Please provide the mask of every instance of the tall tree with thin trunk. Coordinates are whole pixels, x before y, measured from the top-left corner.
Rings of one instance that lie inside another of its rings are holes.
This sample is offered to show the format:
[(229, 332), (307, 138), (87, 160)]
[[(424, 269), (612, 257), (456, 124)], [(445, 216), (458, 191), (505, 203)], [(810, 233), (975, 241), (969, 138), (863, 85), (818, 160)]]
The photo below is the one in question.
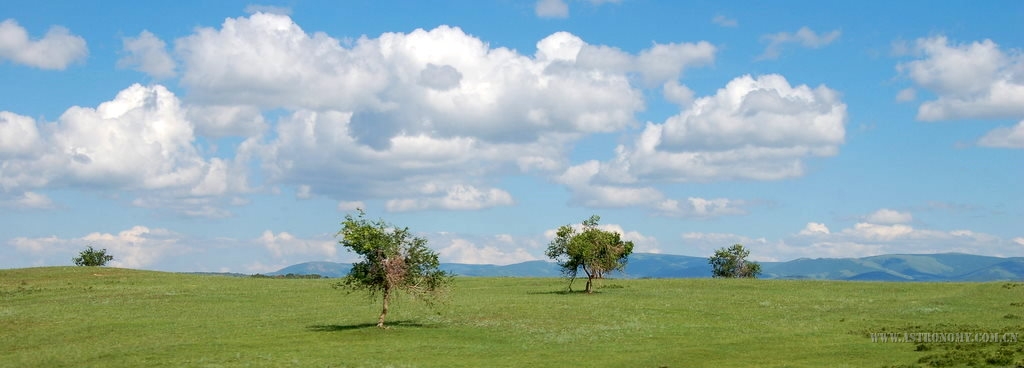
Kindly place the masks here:
[(371, 298), (381, 295), (382, 301), (382, 309), (376, 327), (385, 328), (385, 319), (389, 311), (389, 305), (397, 292), (404, 291), (430, 304), (439, 301), (450, 283), (453, 276), (439, 269), (438, 254), (428, 247), (425, 239), (413, 236), (407, 228), (398, 228), (380, 219), (373, 221), (366, 219), (364, 210), (358, 209), (358, 218), (347, 214), (338, 235), (340, 238), (339, 243), (348, 250), (359, 255), (362, 260), (354, 264), (348, 275), (334, 287), (368, 292)]
[(598, 229), (599, 216), (593, 215), (587, 220), (583, 221), (581, 231), (570, 225), (561, 226), (558, 230), (554, 239), (550, 243), (545, 255), (556, 261), (565, 276), (569, 278), (569, 290), (581, 269), (587, 277), (586, 292), (593, 293), (593, 280), (603, 278), (605, 273), (615, 270), (623, 270), (634, 246), (631, 241), (621, 241), (619, 233)]

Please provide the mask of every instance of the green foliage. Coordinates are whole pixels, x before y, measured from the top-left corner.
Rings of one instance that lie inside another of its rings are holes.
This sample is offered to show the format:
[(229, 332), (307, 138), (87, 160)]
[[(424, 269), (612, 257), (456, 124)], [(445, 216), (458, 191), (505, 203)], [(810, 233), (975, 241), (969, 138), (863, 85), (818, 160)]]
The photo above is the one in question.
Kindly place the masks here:
[(634, 246), (631, 241), (621, 241), (619, 233), (598, 229), (599, 216), (593, 215), (582, 223), (582, 230), (578, 231), (572, 225), (564, 225), (559, 228), (554, 239), (550, 243), (545, 255), (557, 262), (563, 274), (570, 279), (569, 284), (570, 289), (581, 268), (588, 279), (585, 291), (591, 294), (593, 290), (592, 284), (594, 278), (603, 278), (604, 273), (615, 270), (623, 270), (632, 251)]
[(716, 278), (756, 278), (761, 272), (761, 268), (759, 263), (746, 260), (750, 252), (744, 248), (741, 244), (735, 244), (728, 248), (721, 248), (717, 250), (713, 256), (709, 257), (709, 263), (712, 267), (712, 276)]
[(74, 258), (73, 259), (74, 264), (78, 266), (104, 266), (108, 262), (114, 259), (114, 256), (106, 254), (106, 249), (96, 250), (90, 245), (88, 248), (80, 252), (79, 256)]
[(451, 280), (452, 276), (439, 269), (438, 254), (429, 248), (425, 239), (413, 236), (407, 228), (397, 228), (380, 219), (373, 221), (366, 219), (365, 212), (360, 209), (358, 216), (346, 215), (341, 231), (337, 234), (342, 239), (338, 242), (347, 249), (359, 255), (363, 260), (354, 264), (348, 275), (335, 285), (337, 287), (365, 291), (372, 297), (382, 296), (382, 311), (378, 321), (378, 327), (384, 327), (384, 322), (392, 296), (399, 291), (404, 291), (430, 304), (439, 301)]

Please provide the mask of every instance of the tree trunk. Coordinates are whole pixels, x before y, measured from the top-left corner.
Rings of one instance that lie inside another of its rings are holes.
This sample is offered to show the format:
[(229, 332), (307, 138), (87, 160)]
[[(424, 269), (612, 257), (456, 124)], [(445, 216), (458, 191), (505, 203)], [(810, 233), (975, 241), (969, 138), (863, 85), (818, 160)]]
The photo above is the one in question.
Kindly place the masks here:
[(386, 328), (384, 324), (385, 318), (388, 312), (390, 295), (390, 289), (385, 288), (383, 295), (383, 304), (381, 313), (378, 320), (377, 327), (380, 328)]
[(586, 274), (588, 278), (586, 286), (585, 291), (587, 294), (591, 294), (593, 292), (592, 287), (594, 275), (590, 270), (589, 271), (585, 265), (584, 264), (583, 269)]

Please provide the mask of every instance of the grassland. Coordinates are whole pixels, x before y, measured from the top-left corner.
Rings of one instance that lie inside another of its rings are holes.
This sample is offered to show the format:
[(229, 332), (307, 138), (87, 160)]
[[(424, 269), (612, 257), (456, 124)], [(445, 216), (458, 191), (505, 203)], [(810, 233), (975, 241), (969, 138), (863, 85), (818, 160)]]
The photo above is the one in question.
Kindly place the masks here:
[(1024, 340), (1024, 283), (896, 283), (705, 279), (603, 280), (596, 294), (564, 293), (565, 281), (557, 279), (487, 278), (456, 278), (449, 304), (432, 310), (412, 300), (399, 300), (393, 307), (388, 331), (374, 328), (378, 304), (362, 295), (333, 290), (330, 280), (230, 278), (105, 268), (66, 267), (0, 270), (0, 366), (21, 367), (182, 367), (319, 367), (514, 366), (663, 367), (694, 366), (831, 367), (1015, 365), (1024, 360), (1024, 341), (997, 343), (873, 343), (869, 333), (968, 332), (1020, 333)]

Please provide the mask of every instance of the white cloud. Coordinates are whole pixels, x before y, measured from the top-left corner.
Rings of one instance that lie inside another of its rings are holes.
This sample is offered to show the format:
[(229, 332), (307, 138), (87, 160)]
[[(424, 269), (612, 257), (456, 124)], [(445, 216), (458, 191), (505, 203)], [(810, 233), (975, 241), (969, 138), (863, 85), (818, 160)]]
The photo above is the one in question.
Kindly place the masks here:
[(723, 15), (717, 15), (712, 18), (712, 23), (716, 24), (723, 27), (738, 27), (738, 22), (736, 19), (727, 17)]
[(912, 214), (908, 212), (902, 212), (883, 208), (867, 216), (866, 221), (872, 224), (883, 224), (887, 225), (898, 224), (903, 224), (911, 222), (913, 218)]
[(916, 89), (912, 88), (906, 88), (901, 90), (900, 90), (895, 98), (897, 102), (908, 102), (913, 101), (917, 98)]
[(170, 78), (175, 76), (175, 63), (166, 50), (166, 43), (147, 30), (143, 30), (137, 37), (125, 37), (123, 40), (123, 49), (128, 54), (118, 60), (117, 66), (121, 68), (132, 68), (133, 70), (140, 71), (158, 79)]
[(361, 201), (339, 201), (337, 207), (338, 211), (346, 212), (355, 211), (358, 209), (365, 209), (366, 205)]
[(804, 229), (799, 232), (799, 235), (809, 236), (822, 234), (825, 235), (831, 234), (829, 228), (823, 223), (810, 222), (806, 224)]
[[(565, 170), (569, 145), (586, 134), (618, 131), (635, 124), (634, 115), (644, 107), (642, 90), (630, 83), (639, 79), (654, 81), (676, 78), (687, 68), (709, 64), (714, 60), (715, 47), (706, 42), (657, 44), (636, 54), (587, 43), (570, 33), (558, 32), (538, 41), (535, 55), (523, 55), (513, 50), (493, 47), (459, 29), (445, 26), (406, 33), (387, 33), (376, 38), (362, 37), (353, 41), (337, 40), (323, 33), (308, 34), (286, 16), (259, 13), (246, 18), (227, 19), (219, 29), (199, 28), (194, 35), (178, 39), (175, 46), (182, 63), (182, 82), (194, 99), (226, 109), (245, 107), (242, 114), (227, 112), (213, 119), (200, 108), (187, 116), (196, 122), (197, 130), (213, 136), (259, 131), (264, 124), (257, 111), (281, 108), (293, 110), (274, 124), (274, 130), (248, 141), (239, 148), (240, 156), (259, 158), (269, 184), (311, 185), (311, 191), (334, 198), (391, 199), (392, 210), (436, 208), (481, 208), (512, 203), (508, 193), (491, 185), (490, 174), (512, 170), (548, 174)], [(604, 50), (618, 61), (610, 63), (585, 50)], [(427, 194), (419, 189), (429, 185), (445, 189)]]
[(984, 136), (979, 139), (978, 144), (985, 147), (1006, 148), (1011, 148), (1024, 149), (1024, 119), (1014, 126), (1010, 127), (1003, 127), (997, 128), (989, 132)]
[(501, 189), (493, 188), (482, 190), (470, 185), (455, 185), (445, 190), (443, 195), (437, 195), (437, 189), (424, 190), (425, 197), (402, 199), (393, 199), (386, 202), (386, 209), (391, 212), (401, 212), (433, 209), (452, 210), (475, 210), (499, 206), (505, 206), (515, 204), (509, 193)]
[(680, 84), (675, 80), (670, 80), (663, 85), (663, 95), (666, 100), (680, 106), (685, 106), (691, 104), (694, 98), (694, 92), (686, 86)]
[(197, 135), (205, 136), (214, 138), (230, 136), (250, 137), (258, 135), (266, 130), (269, 125), (258, 107), (243, 105), (193, 105), (187, 106), (187, 118), (194, 124)]
[(803, 175), (802, 160), (806, 157), (835, 155), (845, 138), (846, 105), (839, 99), (839, 93), (826, 87), (791, 86), (783, 76), (768, 75), (758, 77), (744, 76), (734, 79), (714, 95), (696, 99), (679, 114), (669, 118), (662, 124), (649, 123), (631, 146), (621, 145), (616, 148), (615, 158), (606, 162), (589, 161), (568, 168), (554, 180), (567, 186), (572, 193), (573, 203), (590, 207), (612, 207), (645, 206), (665, 215), (700, 217), (743, 214), (743, 200), (690, 198), (685, 202), (667, 198), (650, 184), (661, 182), (693, 182), (738, 179), (773, 180)]
[(634, 123), (633, 114), (643, 108), (642, 93), (629, 84), (629, 78), (622, 72), (592, 73), (574, 61), (579, 49), (565, 43), (579, 40), (574, 36), (560, 32), (538, 42), (537, 56), (531, 58), (504, 48), (494, 48), (457, 28), (442, 26), (429, 31), (417, 30), (407, 34), (389, 32), (374, 39), (363, 37), (353, 42), (343, 42), (321, 33), (307, 34), (286, 16), (259, 13), (247, 18), (227, 19), (220, 30), (201, 28), (194, 35), (177, 40), (176, 49), (184, 62), (182, 81), (192, 96), (212, 104), (256, 106), (265, 109), (279, 108), (324, 110), (328, 109), (351, 113), (351, 134), (361, 143), (383, 150), (391, 138), (404, 131), (407, 135), (428, 134), (438, 137), (473, 136), (490, 141), (519, 142), (536, 139), (539, 134), (550, 132), (609, 132)]
[(108, 263), (109, 267), (144, 268), (152, 265), (163, 257), (187, 251), (187, 247), (181, 243), (182, 236), (165, 229), (135, 226), (115, 234), (96, 232), (77, 238), (62, 239), (55, 236), (36, 238), (17, 237), (8, 242), (18, 253), (24, 253), (27, 258), (35, 260), (37, 265), (72, 265), (71, 259), (88, 246), (92, 246), (95, 250), (106, 249), (115, 258)]
[(647, 236), (637, 231), (625, 231), (621, 225), (617, 224), (600, 224), (598, 228), (605, 231), (617, 232), (621, 236), (621, 240), (634, 242), (634, 246), (633, 253), (662, 253), (662, 249), (660, 248), (658, 239), (652, 236)]
[(6, 159), (24, 157), (30, 157), (38, 153), (43, 147), (43, 143), (39, 132), (36, 126), (34, 119), (5, 111), (0, 111), (0, 159)]
[(842, 31), (836, 30), (823, 34), (819, 34), (805, 26), (800, 28), (796, 33), (782, 32), (766, 35), (761, 38), (769, 44), (765, 50), (757, 59), (778, 59), (783, 45), (791, 43), (795, 43), (807, 48), (821, 48), (831, 43), (840, 37)]
[(921, 104), (918, 110), (917, 119), (927, 121), (980, 118), (1024, 118), (1024, 104), (1019, 103), (1024, 99), (1024, 54), (1017, 50), (1003, 51), (997, 44), (990, 40), (960, 44), (952, 43), (944, 36), (917, 39), (913, 50), (921, 58), (900, 64), (896, 68), (911, 79), (915, 84), (936, 94), (937, 98)]
[(47, 209), (54, 208), (55, 204), (48, 196), (30, 191), (26, 191), (17, 195), (10, 199), (4, 199), (4, 195), (0, 194), (0, 208), (29, 209)]
[(136, 192), (141, 196), (132, 203), (144, 207), (161, 207), (170, 204), (184, 213), (211, 214), (210, 204), (219, 200), (210, 197), (247, 190), (244, 166), (218, 158), (204, 159), (196, 147), (192, 126), (187, 120), (177, 98), (165, 88), (158, 85), (146, 87), (136, 84), (122, 91), (112, 100), (93, 108), (75, 106), (70, 108), (41, 134), (32, 119), (5, 112), (1, 113), (0, 140), (12, 129), (26, 132), (37, 131), (37, 138), (31, 134), (25, 134), (36, 142), (16, 147), (16, 152), (2, 152), (9, 158), (0, 163), (0, 185), (5, 191), (19, 193), (34, 189), (59, 187), (104, 188)]
[(649, 84), (658, 85), (665, 81), (678, 79), (685, 68), (689, 67), (707, 65), (713, 62), (717, 48), (706, 41), (695, 43), (683, 43), (655, 44), (651, 47), (640, 52), (635, 58), (636, 68), (644, 77)]
[(568, 4), (563, 0), (537, 0), (535, 7), (535, 13), (538, 17), (547, 18), (567, 18), (569, 15), (569, 11)]
[(293, 258), (310, 260), (313, 259), (330, 259), (337, 257), (338, 245), (334, 239), (328, 237), (305, 239), (297, 237), (287, 232), (281, 232), (275, 235), (272, 231), (266, 229), (258, 239), (257, 242), (263, 245), (274, 257), (279, 258), (290, 256)]
[(606, 164), (608, 172), (645, 181), (689, 182), (734, 179), (776, 180), (803, 175), (803, 157), (828, 157), (836, 154), (845, 137), (846, 105), (841, 101), (837, 92), (826, 87), (791, 86), (783, 76), (767, 75), (758, 77), (744, 76), (734, 79), (714, 95), (700, 98), (679, 114), (671, 117), (662, 124), (649, 123), (631, 147), (621, 146), (616, 150), (616, 158)]
[(505, 265), (537, 260), (538, 258), (522, 247), (517, 247), (507, 239), (500, 237), (491, 238), (483, 245), (478, 245), (469, 240), (461, 238), (451, 239), (448, 245), (438, 251), (439, 255), (445, 262), (469, 264), (482, 264)]
[(745, 201), (722, 198), (707, 199), (696, 197), (688, 197), (684, 203), (673, 199), (667, 199), (658, 203), (655, 208), (659, 214), (670, 216), (705, 218), (733, 215), (742, 215), (747, 213)]
[(71, 34), (68, 29), (60, 26), (52, 26), (41, 39), (30, 39), (27, 31), (11, 18), (0, 22), (0, 60), (7, 59), (17, 63), (42, 69), (50, 69), (63, 70), (71, 63), (84, 60), (88, 54), (86, 42), (82, 37)]

